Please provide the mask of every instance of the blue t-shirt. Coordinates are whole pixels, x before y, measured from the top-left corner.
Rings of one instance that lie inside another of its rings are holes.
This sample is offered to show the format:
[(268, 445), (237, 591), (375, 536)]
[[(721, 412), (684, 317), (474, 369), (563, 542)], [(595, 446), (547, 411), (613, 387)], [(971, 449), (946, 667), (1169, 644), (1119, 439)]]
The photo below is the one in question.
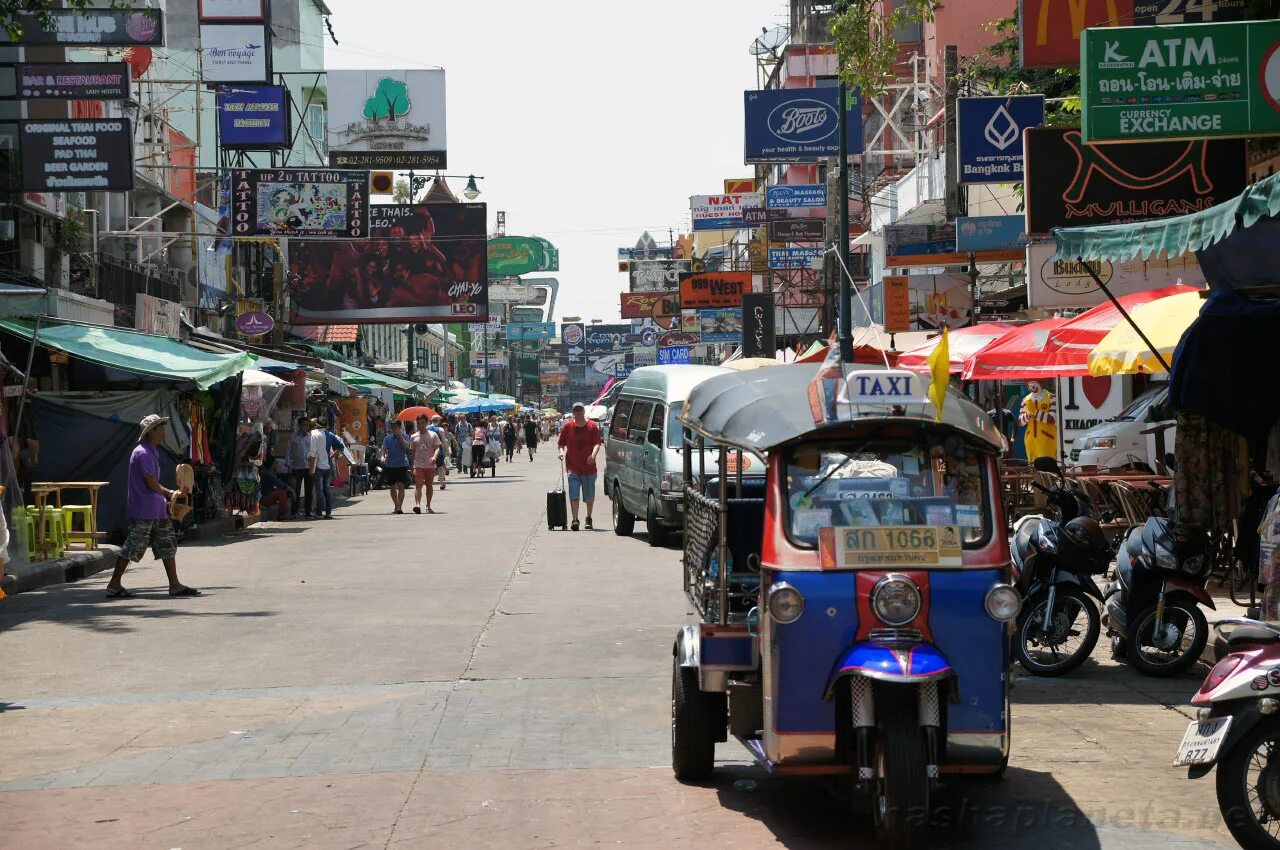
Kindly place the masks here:
[(409, 464), (407, 453), (401, 440), (402, 435), (388, 434), (383, 441), (383, 447), (386, 453), (385, 467), (390, 468), (408, 468)]
[(337, 452), (342, 453), (345, 448), (345, 443), (332, 432), (326, 429), (324, 432), (326, 441), (327, 449), (331, 452)]

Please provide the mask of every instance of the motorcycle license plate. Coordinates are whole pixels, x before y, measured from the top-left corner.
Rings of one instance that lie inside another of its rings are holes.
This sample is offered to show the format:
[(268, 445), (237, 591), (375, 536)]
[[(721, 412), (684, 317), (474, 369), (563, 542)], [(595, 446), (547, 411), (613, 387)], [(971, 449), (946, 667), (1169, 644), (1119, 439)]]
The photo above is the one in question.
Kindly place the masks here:
[(1194, 721), (1190, 723), (1178, 750), (1174, 766), (1209, 764), (1214, 762), (1231, 724), (1232, 716), (1225, 716), (1202, 722)]

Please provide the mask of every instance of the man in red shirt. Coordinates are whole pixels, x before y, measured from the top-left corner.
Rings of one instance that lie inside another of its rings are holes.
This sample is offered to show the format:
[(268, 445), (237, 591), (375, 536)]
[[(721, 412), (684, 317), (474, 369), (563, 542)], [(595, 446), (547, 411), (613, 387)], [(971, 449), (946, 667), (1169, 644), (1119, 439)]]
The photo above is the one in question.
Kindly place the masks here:
[(593, 529), (592, 515), (597, 475), (596, 460), (602, 445), (602, 438), (597, 424), (587, 419), (584, 403), (574, 403), (572, 410), (572, 421), (563, 428), (558, 438), (559, 456), (565, 463), (568, 474), (568, 491), (572, 515), (571, 530), (579, 531), (579, 499), (586, 501), (586, 528)]

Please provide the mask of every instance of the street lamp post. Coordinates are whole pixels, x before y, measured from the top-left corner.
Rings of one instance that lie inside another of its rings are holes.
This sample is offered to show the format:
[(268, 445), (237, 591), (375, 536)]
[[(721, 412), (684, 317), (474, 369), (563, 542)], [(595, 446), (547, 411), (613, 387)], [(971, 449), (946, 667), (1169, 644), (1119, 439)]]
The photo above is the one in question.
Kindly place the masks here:
[(839, 161), (838, 202), (839, 217), (837, 239), (840, 278), (838, 302), (839, 314), (839, 351), (841, 359), (846, 363), (851, 363), (853, 359), (851, 284), (848, 271), (849, 261), (849, 170), (847, 136), (847, 84), (841, 78), (838, 88), (838, 157)]

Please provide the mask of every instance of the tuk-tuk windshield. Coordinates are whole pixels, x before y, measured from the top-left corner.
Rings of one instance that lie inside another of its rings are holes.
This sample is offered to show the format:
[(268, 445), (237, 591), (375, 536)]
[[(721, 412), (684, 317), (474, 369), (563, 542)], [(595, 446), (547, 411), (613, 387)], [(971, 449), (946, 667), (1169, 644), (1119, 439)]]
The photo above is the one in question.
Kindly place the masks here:
[(956, 438), (930, 446), (910, 442), (879, 439), (871, 442), (853, 440), (830, 444), (809, 444), (793, 449), (787, 463), (788, 535), (795, 545), (810, 548), (817, 546), (820, 527), (862, 527), (959, 526), (965, 548), (976, 548), (987, 540), (991, 520), (984, 455)]

